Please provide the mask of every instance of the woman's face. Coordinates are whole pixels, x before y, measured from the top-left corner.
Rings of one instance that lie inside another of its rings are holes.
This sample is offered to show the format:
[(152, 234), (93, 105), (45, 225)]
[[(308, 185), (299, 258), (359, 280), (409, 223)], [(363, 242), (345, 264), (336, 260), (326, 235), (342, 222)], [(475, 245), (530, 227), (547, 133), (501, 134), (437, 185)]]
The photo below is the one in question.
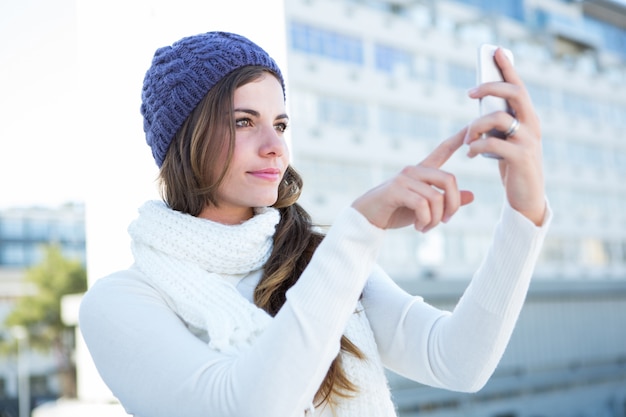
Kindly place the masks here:
[(227, 224), (237, 224), (253, 216), (253, 208), (270, 206), (277, 201), (278, 188), (289, 163), (289, 155), (284, 135), (289, 120), (285, 110), (283, 91), (280, 83), (274, 76), (267, 74), (256, 80), (237, 88), (234, 93), (233, 108), (236, 135), (233, 156), (229, 167), (216, 195), (218, 206), (207, 206), (198, 216)]

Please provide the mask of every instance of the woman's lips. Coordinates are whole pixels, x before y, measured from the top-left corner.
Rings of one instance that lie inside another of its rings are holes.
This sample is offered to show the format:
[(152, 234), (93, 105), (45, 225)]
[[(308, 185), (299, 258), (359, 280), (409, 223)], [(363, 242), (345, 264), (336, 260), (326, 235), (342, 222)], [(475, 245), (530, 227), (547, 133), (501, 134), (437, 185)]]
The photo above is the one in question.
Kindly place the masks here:
[(281, 172), (279, 169), (275, 168), (266, 168), (268, 169), (264, 169), (253, 171), (249, 171), (248, 173), (258, 178), (259, 178), (271, 181), (275, 181), (280, 179)]

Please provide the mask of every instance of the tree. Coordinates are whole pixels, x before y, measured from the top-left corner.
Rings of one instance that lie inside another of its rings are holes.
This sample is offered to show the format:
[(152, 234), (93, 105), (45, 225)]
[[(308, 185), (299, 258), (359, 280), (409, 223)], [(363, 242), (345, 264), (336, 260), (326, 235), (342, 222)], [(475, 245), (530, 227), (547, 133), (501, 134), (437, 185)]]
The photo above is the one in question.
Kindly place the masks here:
[(21, 326), (27, 330), (30, 346), (36, 349), (46, 352), (53, 351), (58, 359), (58, 371), (61, 383), (62, 395), (68, 397), (76, 397), (76, 372), (72, 357), (74, 349), (74, 330), (63, 323), (61, 316), (61, 300), (64, 295), (86, 292), (87, 286), (86, 270), (79, 261), (69, 259), (64, 256), (59, 246), (51, 245), (44, 248), (44, 256), (42, 262), (28, 269), (25, 275), (25, 281), (33, 285), (37, 289), (33, 294), (21, 297), (17, 302), (15, 307), (6, 319), (5, 323), (6, 327)]

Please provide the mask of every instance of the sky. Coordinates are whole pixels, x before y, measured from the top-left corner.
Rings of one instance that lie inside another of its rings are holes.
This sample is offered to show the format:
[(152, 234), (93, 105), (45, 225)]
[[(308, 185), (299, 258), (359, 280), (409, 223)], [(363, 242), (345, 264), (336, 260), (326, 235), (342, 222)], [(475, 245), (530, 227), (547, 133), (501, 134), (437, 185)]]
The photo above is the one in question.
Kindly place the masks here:
[(76, 80), (75, 25), (75, 9), (73, 0), (0, 0), (0, 137), (0, 208), (18, 205), (54, 205), (69, 201), (79, 201), (84, 199), (84, 176), (80, 176), (80, 164), (77, 157), (84, 145), (80, 142), (73, 125), (75, 109)]
[[(132, 182), (153, 183), (156, 167), (145, 144), (139, 111), (141, 82), (155, 49), (185, 36), (210, 30), (226, 30), (244, 34), (264, 46), (284, 68), (284, 17), (282, 1), (231, 0), (227, 2), (198, 0), (0, 0), (0, 208), (37, 205), (50, 206), (89, 200), (95, 193), (107, 192), (109, 198), (116, 198), (115, 193), (136, 195)], [(275, 40), (279, 32), (283, 39)], [(156, 188), (151, 183), (149, 193)]]

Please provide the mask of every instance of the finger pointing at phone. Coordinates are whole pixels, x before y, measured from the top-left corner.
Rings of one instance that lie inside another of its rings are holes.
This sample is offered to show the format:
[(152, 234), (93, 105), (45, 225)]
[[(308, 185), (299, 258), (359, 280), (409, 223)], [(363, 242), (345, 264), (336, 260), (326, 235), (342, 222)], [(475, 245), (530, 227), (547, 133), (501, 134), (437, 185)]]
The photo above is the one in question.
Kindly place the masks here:
[[(500, 159), (499, 164), (500, 172), (509, 204), (537, 225), (542, 223), (546, 209), (542, 157), (540, 121), (534, 109), (528, 92), (513, 66), (500, 48), (495, 53), (495, 61), (502, 73), (504, 81), (484, 83), (470, 90), (468, 94), (471, 98), (478, 99), (488, 96), (500, 97), (507, 101), (513, 115), (503, 111), (498, 111), (484, 115), (476, 119), (468, 126), (464, 140), (469, 146), (468, 156), (473, 157), (480, 154), (494, 154)], [(504, 140), (493, 137), (482, 138), (483, 134), (493, 129), (509, 133), (508, 137)]]
[(458, 189), (456, 178), (451, 174), (439, 168), (462, 146), (466, 133), (466, 128), (459, 132), (442, 143), (435, 149), (419, 164), (405, 167), (402, 171), (391, 179), (374, 188), (355, 200), (352, 206), (368, 219), (372, 224), (383, 229), (404, 227), (413, 223), (416, 230), (426, 232), (442, 222), (447, 222), (456, 212), (460, 206), (470, 203), (474, 198), (471, 192)]

